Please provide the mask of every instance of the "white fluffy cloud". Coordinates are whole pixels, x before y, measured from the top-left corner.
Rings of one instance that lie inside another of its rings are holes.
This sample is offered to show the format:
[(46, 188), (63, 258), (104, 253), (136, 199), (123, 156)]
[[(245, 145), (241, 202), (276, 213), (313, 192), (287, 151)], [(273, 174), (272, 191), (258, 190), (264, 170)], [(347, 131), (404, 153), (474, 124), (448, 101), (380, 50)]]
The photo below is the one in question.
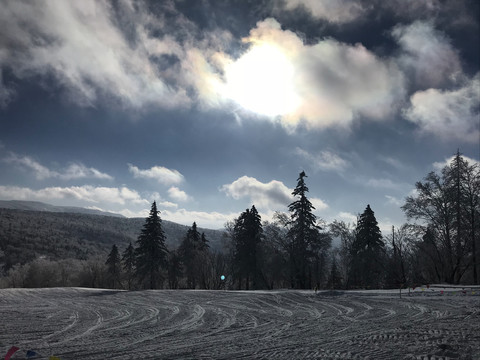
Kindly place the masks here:
[(53, 200), (68, 199), (92, 203), (105, 203), (125, 205), (125, 204), (148, 205), (150, 202), (142, 198), (139, 193), (126, 187), (116, 188), (118, 187), (97, 187), (86, 185), (82, 186), (60, 187), (48, 187), (41, 189), (32, 189), (27, 187), (7, 186), (0, 186), (0, 198), (20, 200), (33, 200), (46, 201)]
[(441, 90), (432, 88), (424, 91), (419, 91), (412, 95), (410, 99), (410, 105), (405, 111), (405, 117), (409, 120), (417, 125), (422, 133), (433, 134), (443, 139), (460, 140), (466, 141), (474, 143), (479, 141), (480, 137), (480, 125), (478, 120), (480, 115), (480, 74), (477, 74), (473, 79), (469, 81), (462, 87), (455, 90)]
[(330, 151), (326, 150), (322, 151), (317, 154), (313, 154), (299, 147), (295, 148), (295, 154), (296, 154), (308, 161), (312, 167), (316, 170), (335, 171), (343, 171), (350, 165), (348, 161), (345, 160), (338, 155)]
[(89, 178), (109, 180), (113, 180), (113, 177), (96, 169), (91, 167), (87, 167), (81, 163), (72, 163), (62, 170), (52, 170), (41, 164), (39, 162), (28, 156), (20, 156), (14, 153), (11, 153), (3, 159), (5, 162), (33, 171), (35, 177), (40, 180), (51, 178), (56, 178), (64, 180), (71, 180)]
[(463, 78), (463, 73), (459, 56), (448, 38), (435, 29), (432, 22), (417, 21), (408, 25), (397, 25), (391, 33), (400, 45), (401, 51), (398, 61), (404, 71), (406, 71), (417, 87), (424, 89), (432, 87), (439, 87), (454, 83)]
[(179, 189), (178, 187), (173, 186), (168, 189), (168, 194), (170, 198), (176, 201), (183, 202), (191, 201), (192, 199), (186, 192)]
[[(267, 183), (263, 183), (255, 178), (246, 176), (242, 176), (230, 184), (225, 184), (219, 189), (224, 192), (229, 196), (235, 199), (245, 198), (249, 198), (252, 204), (253, 204), (260, 209), (273, 211), (274, 210), (284, 210), (294, 199), (293, 194), (292, 196), (293, 189), (290, 189), (281, 182), (276, 180), (273, 180)], [(311, 198), (310, 200), (317, 210), (321, 210), (326, 208), (329, 206), (319, 198)]]
[(292, 190), (285, 186), (281, 181), (273, 180), (267, 183), (263, 183), (252, 177), (246, 176), (242, 176), (230, 184), (226, 184), (221, 187), (221, 191), (225, 192), (229, 196), (235, 199), (247, 197), (258, 207), (264, 209), (271, 209), (277, 207), (284, 207), (293, 201)]
[(157, 181), (162, 184), (166, 185), (179, 184), (184, 181), (184, 176), (178, 171), (174, 169), (169, 169), (165, 167), (159, 166), (154, 166), (149, 169), (140, 169), (136, 166), (128, 164), (129, 170), (133, 175), (136, 178), (152, 179)]

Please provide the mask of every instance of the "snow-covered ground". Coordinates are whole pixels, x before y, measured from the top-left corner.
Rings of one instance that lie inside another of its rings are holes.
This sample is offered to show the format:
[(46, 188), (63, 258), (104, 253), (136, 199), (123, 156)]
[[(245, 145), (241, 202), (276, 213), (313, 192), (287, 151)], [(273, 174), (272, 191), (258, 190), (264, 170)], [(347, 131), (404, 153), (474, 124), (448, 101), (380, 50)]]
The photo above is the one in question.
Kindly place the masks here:
[(72, 288), (34, 289), (0, 289), (0, 359), (4, 357), (12, 345), (20, 348), (11, 359), (24, 359), (27, 351), (32, 350), (46, 357), (54, 355), (64, 359), (299, 359), (306, 358), (343, 359), (480, 359), (480, 291), (473, 289), (426, 287), (417, 288), (408, 296), (408, 290), (403, 290), (401, 299), (398, 291), (320, 292), (316, 294), (312, 291), (260, 291), (256, 292), (218, 291), (175, 291), (163, 290), (134, 292)]

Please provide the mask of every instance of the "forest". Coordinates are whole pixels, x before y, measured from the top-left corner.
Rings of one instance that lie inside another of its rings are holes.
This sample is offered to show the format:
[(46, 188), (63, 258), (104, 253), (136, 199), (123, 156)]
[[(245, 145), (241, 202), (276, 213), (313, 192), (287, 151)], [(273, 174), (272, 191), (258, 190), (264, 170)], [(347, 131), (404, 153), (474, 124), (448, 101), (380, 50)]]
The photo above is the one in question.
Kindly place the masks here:
[[(0, 245), (1, 287), (37, 287), (76, 286), (127, 289), (274, 289), (283, 288), (306, 289), (367, 289), (412, 287), (418, 284), (478, 284), (480, 235), (480, 169), (478, 163), (470, 163), (458, 152), (452, 161), (437, 172), (431, 172), (415, 184), (415, 192), (406, 198), (402, 209), (407, 219), (406, 223), (387, 234), (381, 234), (373, 209), (366, 203), (355, 224), (338, 221), (327, 223), (314, 214), (314, 208), (308, 197), (307, 176), (304, 171), (298, 175), (297, 184), (293, 192), (294, 200), (284, 212), (276, 212), (272, 221), (263, 221), (254, 204), (226, 225), (222, 233), (199, 229), (194, 221), (191, 227), (180, 227), (181, 233), (173, 242), (169, 223), (163, 221), (154, 201), (147, 219), (136, 219), (135, 230), (119, 227), (114, 218), (104, 217), (103, 233), (95, 231), (90, 235), (93, 239), (68, 243), (68, 249), (59, 243), (72, 236), (68, 230), (75, 226), (88, 234), (89, 228), (75, 222), (81, 217), (75, 214), (61, 214), (72, 218), (66, 222), (63, 235), (56, 232), (55, 242), (40, 222), (36, 227), (45, 237), (25, 232), (15, 243), (8, 237), (11, 232), (11, 213), (0, 213)], [(104, 241), (95, 241), (95, 237), (102, 237)], [(340, 245), (332, 246), (333, 240)]]

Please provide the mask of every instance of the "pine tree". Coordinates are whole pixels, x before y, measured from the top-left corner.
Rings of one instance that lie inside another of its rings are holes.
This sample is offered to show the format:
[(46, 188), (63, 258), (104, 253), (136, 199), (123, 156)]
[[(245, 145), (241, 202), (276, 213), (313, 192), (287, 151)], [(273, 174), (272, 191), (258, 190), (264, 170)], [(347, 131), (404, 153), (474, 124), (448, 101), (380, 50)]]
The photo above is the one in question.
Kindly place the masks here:
[(112, 282), (112, 288), (116, 288), (116, 285), (119, 284), (121, 264), (120, 258), (117, 246), (114, 244), (110, 253), (105, 263), (107, 265), (108, 269), (107, 271)]
[(335, 256), (333, 256), (332, 264), (330, 270), (330, 274), (328, 280), (327, 287), (331, 289), (337, 289), (341, 288), (342, 285), (341, 276), (337, 266), (337, 261)]
[(366, 210), (361, 214), (357, 224), (356, 237), (352, 245), (351, 252), (352, 250), (351, 259), (350, 274), (349, 278), (352, 285), (366, 287), (378, 287), (382, 282), (384, 273), (385, 247), (379, 227), (373, 211), (368, 204)]
[(242, 280), (245, 279), (245, 287), (248, 291), (250, 287), (250, 280), (252, 280), (254, 289), (259, 287), (261, 264), (259, 264), (259, 246), (263, 236), (263, 232), (260, 215), (253, 204), (252, 209), (246, 209), (235, 221), (233, 232), (234, 247), (234, 259), (233, 259), (239, 286), (241, 289)]
[(161, 270), (166, 267), (168, 250), (165, 245), (165, 240), (166, 240), (158, 210), (157, 209), (156, 202), (154, 201), (151, 208), (150, 213), (146, 220), (142, 230), (136, 242), (137, 246), (135, 250), (136, 266), (136, 274), (141, 281), (147, 280), (149, 288), (152, 289), (156, 288), (162, 278)]
[(319, 228), (316, 224), (317, 219), (313, 212), (315, 208), (309, 200), (306, 195), (309, 190), (304, 181), (306, 174), (302, 170), (297, 181), (297, 185), (292, 193), (297, 199), (288, 206), (291, 213), (291, 226), (288, 233), (290, 240), (291, 284), (295, 288), (310, 288), (312, 284), (307, 284), (307, 271), (309, 258), (312, 256), (312, 248), (319, 240)]
[(179, 251), (171, 251), (169, 256), (168, 267), (168, 274), (169, 288), (172, 289), (177, 289), (179, 285), (179, 279), (181, 278), (182, 274), (182, 264), (181, 257), (178, 252)]
[(200, 250), (203, 251), (207, 251), (210, 247), (208, 243), (209, 243), (208, 239), (207, 239), (205, 234), (203, 231), (201, 235)]
[(195, 289), (197, 285), (197, 280), (198, 276), (197, 269), (197, 265), (198, 253), (203, 245), (202, 245), (200, 232), (198, 232), (196, 223), (194, 222), (191, 228), (187, 230), (186, 235), (179, 248), (179, 254), (185, 270), (187, 278), (187, 287), (190, 288)]
[(135, 262), (136, 262), (134, 249), (132, 243), (130, 242), (128, 247), (125, 250), (122, 255), (122, 258), (123, 268), (125, 272), (125, 275), (127, 279), (127, 284), (128, 290), (131, 290), (132, 288), (135, 271)]

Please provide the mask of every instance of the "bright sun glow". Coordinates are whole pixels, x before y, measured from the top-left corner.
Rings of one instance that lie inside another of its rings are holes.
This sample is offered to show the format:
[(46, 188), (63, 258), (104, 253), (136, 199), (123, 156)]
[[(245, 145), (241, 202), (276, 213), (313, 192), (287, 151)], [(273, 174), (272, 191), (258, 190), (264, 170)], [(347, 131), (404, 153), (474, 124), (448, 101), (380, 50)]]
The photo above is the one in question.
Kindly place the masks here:
[(283, 115), (293, 111), (298, 105), (298, 97), (295, 93), (293, 83), (294, 68), (283, 52), (275, 46), (263, 44), (261, 45), (256, 45), (235, 62), (229, 65), (226, 69), (227, 91), (227, 96), (245, 108), (256, 113), (269, 116)]

